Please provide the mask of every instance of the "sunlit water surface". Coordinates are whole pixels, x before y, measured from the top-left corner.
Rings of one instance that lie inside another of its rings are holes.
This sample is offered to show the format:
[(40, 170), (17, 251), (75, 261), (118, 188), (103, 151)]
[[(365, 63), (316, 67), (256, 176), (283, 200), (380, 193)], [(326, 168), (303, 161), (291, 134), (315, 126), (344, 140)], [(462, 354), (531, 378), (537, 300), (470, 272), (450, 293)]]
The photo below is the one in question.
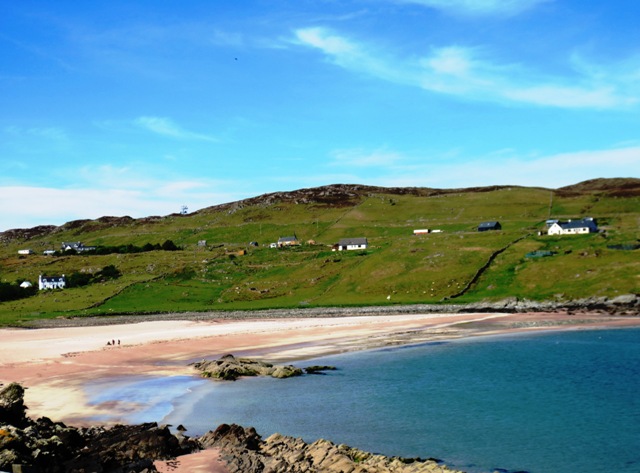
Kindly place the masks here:
[(187, 427), (190, 435), (201, 434), (225, 422), (255, 427), (263, 437), (278, 432), (312, 441), (322, 438), (387, 455), (413, 457), (435, 457), (470, 473), (492, 471), (497, 468), (535, 473), (567, 473), (640, 472), (640, 329), (618, 329), (488, 337), (327, 357), (297, 364), (331, 364), (339, 370), (283, 380), (249, 378), (227, 383), (184, 377), (140, 380), (136, 382), (95, 387), (96, 402), (123, 398), (139, 405), (128, 420), (138, 422), (153, 420)]

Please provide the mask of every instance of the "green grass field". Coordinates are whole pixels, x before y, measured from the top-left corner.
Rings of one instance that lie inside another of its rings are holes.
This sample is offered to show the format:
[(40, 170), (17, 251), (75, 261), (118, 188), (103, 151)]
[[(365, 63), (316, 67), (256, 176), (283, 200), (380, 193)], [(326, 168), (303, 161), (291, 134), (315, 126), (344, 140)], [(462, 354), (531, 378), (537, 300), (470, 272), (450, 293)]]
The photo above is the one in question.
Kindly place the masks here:
[[(94, 274), (107, 265), (114, 265), (123, 274), (119, 279), (56, 291), (39, 291), (37, 295), (15, 301), (0, 302), (0, 325), (22, 324), (43, 317), (328, 306), (349, 306), (488, 301), (514, 297), (522, 299), (567, 301), (587, 297), (640, 293), (640, 250), (610, 250), (609, 245), (640, 242), (640, 198), (637, 192), (621, 196), (609, 191), (583, 189), (579, 192), (557, 192), (536, 188), (506, 187), (492, 189), (451, 191), (429, 195), (415, 195), (369, 188), (351, 194), (346, 201), (298, 201), (289, 194), (266, 202), (257, 199), (210, 208), (192, 214), (142, 219), (103, 219), (71, 223), (39, 235), (0, 233), (0, 281), (14, 283), (26, 280), (37, 283), (38, 275), (69, 275), (75, 272)], [(153, 251), (145, 253), (103, 255), (43, 256), (45, 249), (59, 249), (62, 241), (81, 241), (86, 245), (138, 245), (161, 243), (169, 239), (181, 247), (180, 251)], [(580, 218), (586, 216), (597, 218), (602, 233), (588, 235), (553, 237), (538, 234), (547, 218)], [(369, 247), (366, 251), (331, 251), (331, 245), (346, 237), (368, 237)], [(279, 250), (268, 247), (280, 237), (295, 234), (303, 245)], [(477, 224), (489, 220), (500, 221), (503, 230), (478, 233)], [(553, 257), (527, 258), (525, 254), (538, 250), (553, 251)], [(469, 288), (454, 299), (449, 299), (464, 290), (491, 258), (491, 264)], [(414, 228), (439, 229), (443, 232), (414, 236)], [(32, 248), (34, 255), (18, 255), (18, 249)], [(205, 248), (197, 245), (206, 239)], [(254, 240), (259, 246), (248, 246)]]

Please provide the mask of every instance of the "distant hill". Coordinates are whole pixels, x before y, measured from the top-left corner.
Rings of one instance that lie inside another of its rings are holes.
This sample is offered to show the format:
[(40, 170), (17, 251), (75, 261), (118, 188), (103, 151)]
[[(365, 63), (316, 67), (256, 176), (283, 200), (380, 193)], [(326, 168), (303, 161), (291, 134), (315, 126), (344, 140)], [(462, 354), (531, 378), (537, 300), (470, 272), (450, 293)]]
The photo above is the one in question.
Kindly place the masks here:
[(601, 178), (584, 181), (570, 186), (560, 187), (557, 192), (561, 194), (569, 193), (576, 194), (583, 194), (588, 193), (590, 194), (599, 193), (610, 196), (631, 197), (640, 195), (640, 179), (634, 178)]
[[(635, 249), (640, 237), (640, 178), (594, 179), (558, 189), (511, 186), (496, 186), (462, 189), (390, 188), (350, 184), (337, 184), (288, 192), (276, 192), (205, 208), (194, 213), (140, 218), (106, 216), (95, 220), (77, 220), (61, 225), (9, 230), (0, 234), (0, 282), (10, 284), (26, 280), (36, 283), (39, 275), (72, 275), (92, 283), (55, 292), (40, 291), (34, 296), (14, 301), (0, 302), (0, 324), (33, 318), (77, 315), (309, 307), (381, 305), (492, 301), (508, 298), (563, 301), (589, 297), (611, 297), (639, 292), (640, 257)], [(553, 237), (545, 235), (547, 219), (569, 220), (592, 216), (598, 222), (599, 234)], [(79, 241), (102, 250), (102, 254), (44, 256), (44, 250), (59, 250), (63, 241)], [(331, 247), (344, 238), (367, 238), (367, 250), (334, 252)], [(301, 246), (278, 249), (269, 247), (281, 237), (295, 235)], [(500, 222), (500, 231), (477, 232), (478, 224), (488, 221)], [(180, 252), (157, 250), (167, 241), (181, 248)], [(99, 278), (105, 266), (118, 278)], [(30, 249), (35, 254), (21, 255), (17, 251)], [(416, 229), (437, 231), (413, 235)], [(533, 259), (527, 254), (552, 255)]]

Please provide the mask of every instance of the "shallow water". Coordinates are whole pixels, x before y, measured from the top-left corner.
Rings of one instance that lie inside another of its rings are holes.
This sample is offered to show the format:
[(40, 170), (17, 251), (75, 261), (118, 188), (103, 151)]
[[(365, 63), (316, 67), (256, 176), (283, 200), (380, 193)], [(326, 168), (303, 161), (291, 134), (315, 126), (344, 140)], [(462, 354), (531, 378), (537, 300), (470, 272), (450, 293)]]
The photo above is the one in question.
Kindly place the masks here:
[(437, 457), (456, 467), (472, 472), (501, 468), (539, 473), (578, 472), (587, 473), (640, 472), (640, 329), (618, 330), (584, 331), (483, 338), (322, 358), (306, 364), (332, 364), (339, 367), (339, 371), (284, 380), (248, 379), (233, 383), (213, 383), (196, 386), (192, 394), (181, 399), (179, 408), (164, 420), (187, 425), (191, 434), (202, 433), (222, 423), (253, 425), (264, 438), (275, 431), (310, 441), (321, 438), (388, 455)]
[(167, 379), (141, 379), (139, 383), (110, 384), (110, 392), (100, 391), (100, 402), (118, 399), (140, 404), (130, 422), (155, 421), (187, 426), (189, 435), (199, 435), (225, 422), (255, 427), (263, 437), (278, 432), (311, 441), (322, 438), (387, 455), (442, 458), (449, 465), (471, 472), (486, 472), (498, 468), (535, 473), (566, 473), (640, 472), (640, 328), (490, 337), (331, 356), (296, 365), (333, 364), (340, 370), (284, 380), (252, 378), (226, 383), (182, 377)]
[[(84, 387), (90, 405), (110, 405), (117, 404), (114, 412), (94, 417), (90, 420), (101, 422), (120, 422), (132, 424), (156, 421), (160, 421), (174, 410), (174, 402), (183, 396), (191, 393), (193, 388), (209, 384), (205, 381), (191, 376), (157, 377), (144, 376), (140, 377), (128, 377), (124, 377), (102, 379), (96, 382), (91, 382)], [(124, 411), (124, 415), (119, 417), (114, 413)]]

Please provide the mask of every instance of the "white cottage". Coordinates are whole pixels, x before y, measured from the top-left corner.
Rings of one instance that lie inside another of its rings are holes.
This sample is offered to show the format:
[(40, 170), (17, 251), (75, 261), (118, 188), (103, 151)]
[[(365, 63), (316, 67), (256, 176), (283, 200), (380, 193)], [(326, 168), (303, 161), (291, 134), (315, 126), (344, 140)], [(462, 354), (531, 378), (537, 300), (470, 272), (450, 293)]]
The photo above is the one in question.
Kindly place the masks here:
[(65, 275), (59, 276), (45, 276), (39, 275), (39, 290), (52, 289), (61, 289), (65, 288), (66, 284), (66, 280)]
[(291, 236), (280, 237), (277, 243), (277, 247), (291, 246), (295, 246), (299, 245), (299, 242), (296, 235), (295, 234)]
[(346, 238), (340, 240), (337, 245), (337, 250), (341, 251), (346, 250), (362, 250), (368, 248), (368, 242), (366, 238)]
[(570, 220), (567, 222), (561, 222), (557, 221), (551, 224), (548, 229), (548, 235), (570, 235), (594, 233), (598, 232), (597, 224), (593, 218), (585, 218), (578, 220)]

